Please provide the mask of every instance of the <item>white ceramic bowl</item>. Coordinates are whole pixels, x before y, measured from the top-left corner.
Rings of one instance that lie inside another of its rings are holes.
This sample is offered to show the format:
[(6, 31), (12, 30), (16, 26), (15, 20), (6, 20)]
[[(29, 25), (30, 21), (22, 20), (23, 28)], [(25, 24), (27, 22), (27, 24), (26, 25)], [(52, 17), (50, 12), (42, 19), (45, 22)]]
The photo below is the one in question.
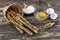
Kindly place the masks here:
[(32, 6), (28, 6), (27, 8), (23, 8), (23, 12), (26, 14), (30, 14), (35, 12), (36, 8)]
[(46, 11), (46, 13), (50, 14), (55, 13), (54, 9), (52, 8), (48, 8)]
[(55, 13), (51, 14), (50, 13), (50, 17), (51, 19), (55, 19), (59, 16)]

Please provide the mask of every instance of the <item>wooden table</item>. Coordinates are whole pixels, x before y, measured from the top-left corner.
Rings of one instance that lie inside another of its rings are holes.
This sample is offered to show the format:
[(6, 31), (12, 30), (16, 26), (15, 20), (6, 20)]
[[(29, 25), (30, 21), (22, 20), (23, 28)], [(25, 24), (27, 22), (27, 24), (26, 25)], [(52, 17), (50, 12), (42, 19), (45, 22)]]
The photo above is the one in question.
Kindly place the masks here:
[[(45, 0), (49, 3), (53, 5), (52, 6), (55, 10), (58, 15), (58, 18), (55, 20), (57, 20), (55, 25), (54, 26), (54, 27), (44, 31), (37, 33), (39, 34), (35, 34), (32, 36), (30, 36), (25, 33), (26, 34), (21, 34), (12, 26), (8, 24), (7, 23), (2, 14), (2, 11), (0, 11), (0, 40), (60, 40), (60, 0)], [(0, 7), (3, 7), (9, 5), (11, 3), (17, 3), (24, 4), (22, 3), (34, 4), (39, 6), (39, 0), (0, 0)], [(32, 22), (30, 23), (38, 27), (40, 27), (42, 25), (44, 25), (44, 23), (38, 23), (36, 19), (35, 21), (35, 18), (32, 16), (27, 17), (26, 15), (26, 17), (29, 22)], [(30, 20), (31, 20), (32, 21), (30, 21)]]

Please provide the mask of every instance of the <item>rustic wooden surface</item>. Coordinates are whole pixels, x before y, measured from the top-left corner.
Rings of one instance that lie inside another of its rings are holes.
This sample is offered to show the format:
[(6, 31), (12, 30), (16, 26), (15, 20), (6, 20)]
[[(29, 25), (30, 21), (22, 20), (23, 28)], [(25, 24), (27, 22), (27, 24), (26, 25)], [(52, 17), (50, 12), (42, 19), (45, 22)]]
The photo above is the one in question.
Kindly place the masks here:
[[(53, 5), (52, 6), (55, 10), (58, 15), (58, 19), (57, 17), (56, 21), (57, 19), (56, 23), (53, 28), (37, 33), (39, 34), (35, 34), (32, 36), (30, 36), (25, 33), (24, 35), (19, 33), (14, 27), (8, 24), (7, 23), (5, 19), (3, 18), (2, 11), (0, 11), (0, 40), (60, 40), (60, 0), (45, 0), (49, 3)], [(22, 4), (25, 3), (38, 5), (39, 4), (39, 0), (0, 0), (0, 7), (3, 7), (10, 4), (11, 3), (18, 3)], [(36, 19), (35, 21), (35, 18), (32, 16), (27, 17), (26, 15), (27, 20), (33, 24), (34, 25), (38, 27), (40, 27), (40, 26), (44, 24), (42, 23), (38, 23)]]

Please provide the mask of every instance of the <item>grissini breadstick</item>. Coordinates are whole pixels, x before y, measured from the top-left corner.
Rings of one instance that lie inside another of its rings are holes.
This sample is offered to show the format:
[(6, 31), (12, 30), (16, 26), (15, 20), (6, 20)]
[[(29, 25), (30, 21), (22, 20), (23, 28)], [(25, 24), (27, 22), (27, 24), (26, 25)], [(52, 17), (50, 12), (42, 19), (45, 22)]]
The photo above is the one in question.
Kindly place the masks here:
[(30, 23), (23, 17), (18, 13), (17, 14), (26, 24), (30, 25), (33, 29), (38, 30), (39, 30), (39, 29)]
[[(27, 24), (33, 27), (32, 28), (34, 28), (35, 30), (39, 30), (38, 28), (28, 22), (28, 21), (25, 20), (24, 21), (26, 21)], [(15, 9), (16, 12), (18, 11), (17, 9), (19, 8), (15, 6), (12, 6), (13, 9)], [(14, 10), (12, 10), (12, 13)], [(18, 13), (21, 14), (21, 12)], [(10, 10), (11, 10), (11, 9)], [(22, 10), (21, 11), (22, 11)], [(11, 12), (11, 11), (10, 11)], [(23, 13), (22, 13), (23, 14)], [(23, 18), (22, 18), (23, 19)]]
[(18, 13), (16, 13), (10, 10), (10, 12), (13, 12), (15, 14), (19, 14), (16, 16), (21, 16), (19, 17), (23, 19), (22, 20), (31, 26), (33, 26), (31, 27), (35, 29), (36, 30), (40, 30), (38, 28), (31, 24), (24, 18)]
[(17, 19), (25, 25), (25, 26), (29, 28), (36, 33), (38, 33), (38, 31), (34, 29), (23, 21), (19, 18)]
[[(14, 25), (15, 27), (22, 35), (23, 31), (17, 25)], [(10, 21), (13, 21), (14, 22), (13, 20), (9, 19), (9, 17), (7, 19), (10, 22)], [(9, 16), (9, 15), (8, 15)]]
[[(30, 26), (36, 30), (40, 30), (38, 28), (28, 22), (26, 19), (21, 16), (19, 17), (24, 21), (26, 21), (24, 22), (30, 25)], [(18, 15), (19, 15), (19, 14), (18, 13)]]
[(20, 27), (19, 29), (19, 25), (14, 25), (17, 30), (18, 30), (22, 35), (23, 31)]
[[(38, 31), (34, 29), (29, 25), (25, 23), (25, 22), (21, 20), (19, 16), (17, 14), (17, 19), (21, 22), (26, 26), (36, 33), (38, 33)], [(13, 17), (13, 12), (12, 15)]]
[(13, 13), (12, 12), (8, 12), (8, 13), (14, 17), (12, 17), (18, 24), (23, 25), (22, 23), (17, 20), (15, 15), (12, 15)]
[[(19, 28), (19, 26), (15, 24), (14, 23), (15, 28), (21, 33), (22, 33), (24, 32), (20, 29), (22, 28)], [(9, 19), (6, 19), (10, 22), (12, 22), (17, 23), (15, 21), (11, 19), (9, 15), (6, 17)]]
[[(19, 25), (20, 28), (30, 35), (32, 35), (34, 34), (30, 31), (19, 24), (17, 23), (15, 23), (11, 21), (13, 24)], [(14, 20), (15, 19), (10, 18), (10, 19)], [(10, 15), (10, 14), (9, 13), (9, 15)]]

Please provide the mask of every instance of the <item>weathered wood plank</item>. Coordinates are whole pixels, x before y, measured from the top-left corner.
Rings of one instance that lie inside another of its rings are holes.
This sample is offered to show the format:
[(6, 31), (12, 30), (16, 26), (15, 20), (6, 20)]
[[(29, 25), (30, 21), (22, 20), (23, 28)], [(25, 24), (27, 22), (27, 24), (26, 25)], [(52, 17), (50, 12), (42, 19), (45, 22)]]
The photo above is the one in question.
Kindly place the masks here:
[[(47, 0), (49, 4), (50, 2), (52, 5), (52, 9), (53, 7), (58, 15), (58, 18), (55, 20), (57, 20), (56, 23), (53, 28), (43, 31), (40, 32), (40, 30), (38, 34), (34, 34), (33, 36), (28, 36), (27, 34), (23, 34), (23, 35), (18, 32), (13, 26), (9, 25), (8, 24), (4, 18), (3, 17), (3, 13), (1, 14), (0, 12), (0, 40), (60, 40), (60, 0), (56, 1), (58, 0)], [(18, 3), (24, 4), (23, 3), (31, 4), (35, 4), (39, 6), (38, 3), (39, 5), (39, 0), (0, 0), (0, 7), (3, 7), (10, 4), (11, 3), (15, 3), (13, 2)], [(34, 20), (36, 19), (32, 16), (34, 15), (28, 17), (26, 16), (25, 16), (28, 21), (34, 25), (38, 27), (40, 27), (40, 26), (45, 24), (47, 22), (45, 21), (42, 25), (42, 21), (41, 23), (39, 22), (38, 24), (37, 20)], [(2, 11), (1, 10), (1, 12), (2, 12)]]

